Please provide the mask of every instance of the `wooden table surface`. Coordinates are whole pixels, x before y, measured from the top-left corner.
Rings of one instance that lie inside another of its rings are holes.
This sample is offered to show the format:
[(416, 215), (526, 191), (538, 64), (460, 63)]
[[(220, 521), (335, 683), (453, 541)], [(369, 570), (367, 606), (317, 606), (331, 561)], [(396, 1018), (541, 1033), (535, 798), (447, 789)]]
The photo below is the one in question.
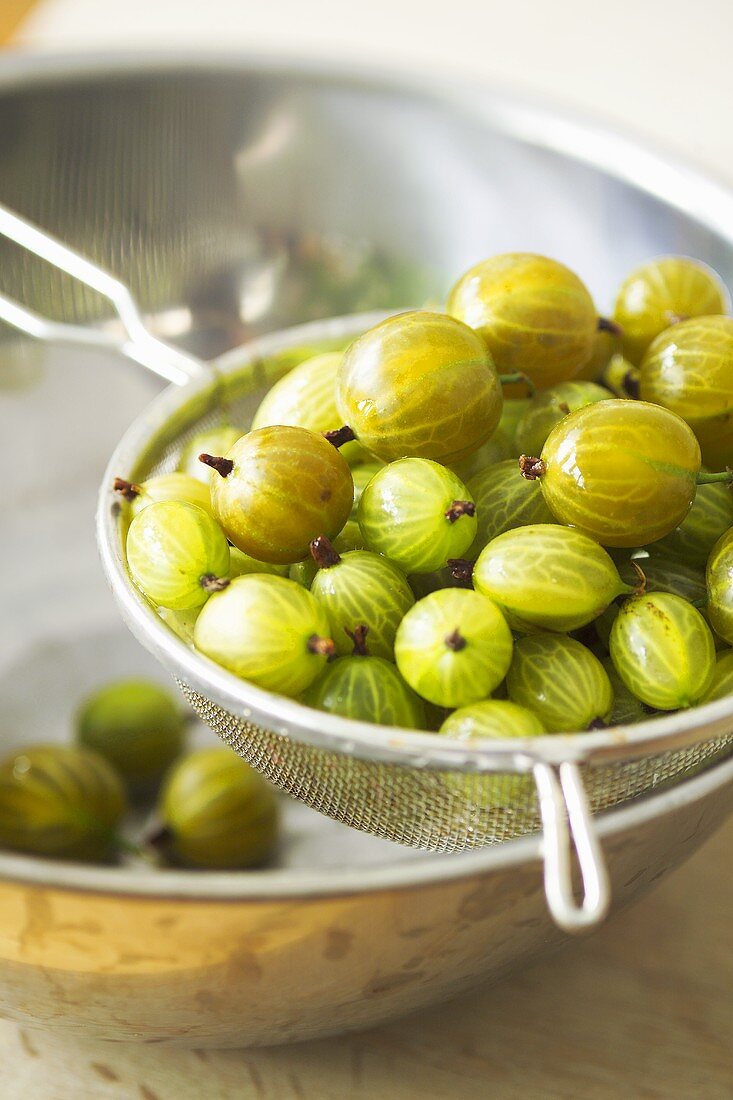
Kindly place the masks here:
[(733, 1093), (733, 819), (692, 859), (632, 909), (614, 919), (603, 930), (492, 988), (486, 988), (447, 1005), (357, 1036), (260, 1051), (197, 1051), (70, 1040), (0, 1022), (0, 1098), (6, 1100), (354, 1100), (456, 1100), (471, 1097), (504, 1100), (636, 1100), (731, 1100)]

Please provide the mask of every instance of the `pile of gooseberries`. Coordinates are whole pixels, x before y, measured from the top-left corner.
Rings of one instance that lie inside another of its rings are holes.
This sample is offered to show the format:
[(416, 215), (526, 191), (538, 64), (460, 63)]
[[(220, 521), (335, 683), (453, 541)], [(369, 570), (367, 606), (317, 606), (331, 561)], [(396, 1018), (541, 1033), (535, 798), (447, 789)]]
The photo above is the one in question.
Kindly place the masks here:
[(128, 515), (127, 558), (133, 582), (188, 645), (250, 683), (347, 719), (432, 731), (461, 740), (526, 737), (598, 729), (700, 704), (733, 690), (733, 318), (727, 316), (728, 293), (715, 271), (689, 258), (668, 256), (642, 264), (623, 281), (611, 317), (600, 317), (587, 287), (569, 267), (542, 256), (512, 252), (477, 263), (454, 284), (444, 312), (417, 310), (392, 316), (360, 335), (347, 348), (308, 358), (277, 380), (257, 410), (250, 430), (224, 422), (189, 442), (176, 473), (115, 485)]
[(215, 870), (239, 870), (263, 865), (276, 850), (279, 828), (278, 800), (274, 788), (231, 749), (221, 746), (187, 751), (189, 717), (168, 691), (145, 679), (126, 679), (104, 684), (81, 702), (74, 721), (72, 743), (27, 744), (0, 761), (0, 848), (46, 858), (88, 863), (143, 865), (155, 868), (167, 865)]

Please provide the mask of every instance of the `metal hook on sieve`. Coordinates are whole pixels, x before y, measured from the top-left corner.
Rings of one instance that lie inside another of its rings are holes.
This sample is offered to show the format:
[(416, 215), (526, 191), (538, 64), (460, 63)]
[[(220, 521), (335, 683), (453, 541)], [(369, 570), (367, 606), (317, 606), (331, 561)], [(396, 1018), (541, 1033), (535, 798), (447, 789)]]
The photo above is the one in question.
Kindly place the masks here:
[[(592, 928), (603, 920), (609, 910), (611, 897), (609, 880), (603, 853), (596, 834), (580, 770), (576, 764), (567, 762), (555, 767), (538, 761), (533, 767), (543, 829), (544, 883), (548, 906), (556, 923), (567, 932), (574, 933)], [(572, 873), (572, 847), (575, 851), (581, 875), (583, 895), (580, 905), (575, 898)]]
[(159, 340), (148, 331), (129, 289), (119, 280), (81, 255), (4, 206), (0, 205), (0, 234), (105, 297), (113, 306), (123, 326), (128, 340), (121, 340), (101, 330), (86, 326), (53, 321), (27, 308), (8, 296), (0, 294), (0, 320), (41, 341), (89, 346), (120, 353), (168, 381), (181, 385), (200, 375), (208, 369), (202, 361)]

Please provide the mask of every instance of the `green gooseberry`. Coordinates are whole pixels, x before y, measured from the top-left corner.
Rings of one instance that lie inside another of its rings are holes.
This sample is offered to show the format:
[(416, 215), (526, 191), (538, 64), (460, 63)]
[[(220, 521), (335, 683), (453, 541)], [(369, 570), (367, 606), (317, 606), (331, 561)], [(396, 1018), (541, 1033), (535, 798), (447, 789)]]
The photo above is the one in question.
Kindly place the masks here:
[(716, 468), (733, 465), (733, 318), (724, 316), (704, 316), (675, 325), (660, 335), (647, 350), (640, 367), (641, 399), (663, 406), (683, 418), (695, 434), (700, 445), (703, 460), (709, 467)]
[(527, 397), (517, 398), (505, 398), (502, 414), (497, 431), (502, 432), (508, 440), (512, 450), (512, 455), (507, 457), (519, 457), (520, 452), (516, 445), (516, 431), (519, 423), (529, 406), (531, 399)]
[(565, 635), (539, 634), (522, 638), (515, 642), (513, 659), (507, 677), (507, 689), (510, 700), (534, 712), (549, 732), (576, 732), (606, 725), (613, 707), (613, 691), (607, 674), (598, 658), (580, 642)]
[(654, 709), (666, 711), (693, 706), (700, 702), (710, 685), (715, 665), (715, 646), (709, 627), (700, 612), (684, 599), (671, 593), (653, 592), (629, 598), (620, 609), (610, 634), (610, 654), (618, 674), (635, 697)]
[(213, 517), (209, 486), (186, 473), (178, 471), (149, 478), (139, 484), (133, 483), (117, 477), (113, 484), (113, 489), (128, 503), (130, 516), (134, 517), (150, 504), (165, 501), (182, 501), (201, 508)]
[(554, 523), (554, 518), (548, 508), (538, 484), (517, 476), (517, 461), (513, 458), (486, 468), (472, 478), (467, 485), (467, 489), (476, 506), (477, 531), (475, 539), (466, 556), (474, 559), (488, 543), (504, 532), (523, 526), (550, 523)]
[(306, 589), (290, 579), (262, 574), (251, 574), (234, 579), (227, 588), (213, 596), (199, 614), (194, 631), (194, 642), (198, 650), (236, 675), (270, 691), (292, 696), (300, 695), (321, 672), (328, 657), (335, 653), (334, 642), (328, 637), (329, 625), (325, 610)]
[(382, 657), (371, 655), (372, 631), (364, 626), (360, 624), (351, 634), (353, 655), (339, 657), (331, 662), (303, 696), (303, 702), (311, 707), (348, 718), (382, 725), (424, 730), (426, 719), (424, 701), (406, 684), (394, 664)]
[(727, 649), (717, 655), (716, 663), (711, 682), (701, 702), (706, 703), (728, 696), (733, 695), (733, 650)]
[(614, 309), (614, 319), (622, 328), (624, 355), (633, 363), (638, 364), (652, 341), (671, 326), (684, 319), (727, 312), (729, 301), (727, 290), (715, 272), (704, 263), (681, 256), (662, 256), (642, 263), (629, 274), (619, 289)]
[(203, 605), (211, 594), (226, 586), (230, 563), (229, 547), (222, 531), (209, 514), (195, 505), (180, 501), (162, 501), (149, 505), (136, 515), (129, 527), (126, 543), (127, 563), (134, 582), (153, 603), (174, 610), (189, 610)]
[(386, 461), (410, 456), (453, 463), (471, 454), (490, 438), (499, 423), (503, 401), (500, 382), (484, 342), (467, 326), (447, 315), (415, 310), (389, 318), (359, 337), (346, 351), (338, 374), (337, 403), (342, 422), (350, 426), (359, 441), (371, 452)]
[(531, 399), (525, 412), (517, 426), (515, 436), (516, 444), (520, 454), (539, 455), (549, 433), (567, 414), (592, 403), (609, 399), (608, 390), (593, 382), (572, 380), (558, 384), (538, 393)]
[(538, 388), (545, 388), (573, 377), (589, 362), (594, 350), (598, 319), (591, 296), (582, 281), (564, 265), (546, 257), (524, 253), (510, 253), (492, 257), (472, 267), (455, 284), (448, 297), (447, 312), (473, 328), (483, 337), (500, 372), (524, 372)]
[(406, 613), (397, 631), (395, 643), (395, 659), (402, 676), (419, 695), (438, 706), (459, 707), (485, 699), (502, 681), (512, 660), (512, 635), (501, 612), (490, 599), (472, 590), (453, 588), (434, 592), (420, 600)]
[(357, 514), (360, 530), (369, 549), (387, 557), (407, 573), (428, 573), (443, 567), (448, 559), (461, 557), (475, 539), (477, 525), (474, 504), (465, 486), (453, 472), (440, 464), (426, 459), (409, 458), (389, 463), (373, 477), (362, 494)]
[(493, 600), (503, 611), (512, 629), (529, 633), (539, 630), (566, 632), (584, 626), (601, 614), (616, 597), (634, 590), (624, 583), (608, 553), (595, 542), (574, 529), (551, 524), (535, 524), (512, 529), (493, 539), (481, 552), (476, 562), (473, 574), (474, 588)]
[(240, 438), (224, 457), (202, 455), (200, 459), (214, 468), (220, 476), (212, 480), (211, 496), (214, 513), (230, 542), (257, 560), (277, 564), (298, 562), (305, 557), (312, 539), (324, 532), (329, 538), (337, 535), (348, 519), (353, 503), (353, 482), (348, 465), (337, 449), (321, 435), (300, 427), (278, 426), (259, 428)]
[[(258, 408), (252, 423), (252, 429), (282, 425), (301, 427), (316, 433), (323, 433), (337, 430), (343, 423), (336, 406), (336, 388), (338, 373), (343, 356), (342, 352), (327, 352), (310, 357), (293, 368), (272, 386)], [(352, 466), (370, 457), (358, 441), (349, 441), (340, 448), (343, 456)], [(220, 454), (225, 453), (223, 449), (213, 449), (209, 453)]]
[(324, 535), (311, 544), (311, 553), (318, 570), (310, 586), (311, 595), (325, 608), (331, 633), (338, 654), (351, 654), (353, 633), (363, 622), (369, 625), (369, 652), (375, 656), (392, 660), (394, 656), (394, 641), (397, 629), (406, 612), (413, 606), (415, 599), (404, 574), (392, 561), (369, 551), (354, 551), (341, 555)]
[(699, 484), (691, 509), (681, 524), (656, 544), (656, 548), (704, 569), (714, 545), (733, 524), (733, 493), (728, 485), (719, 483)]
[(77, 715), (76, 726), (78, 743), (103, 755), (133, 792), (144, 791), (154, 786), (183, 749), (185, 738), (185, 719), (180, 707), (169, 693), (153, 682), (138, 679), (115, 681), (97, 690), (84, 701)]
[[(358, 524), (355, 519), (350, 519), (333, 541), (333, 547), (340, 555), (357, 550), (366, 550), (366, 545)], [(304, 560), (290, 565), (287, 576), (309, 590), (318, 568), (310, 552)]]
[(559, 522), (574, 527), (605, 546), (636, 547), (659, 540), (684, 521), (694, 499), (698, 481), (727, 479), (727, 475), (700, 474), (700, 449), (694, 434), (682, 418), (662, 407), (645, 402), (614, 399), (590, 404), (565, 417), (549, 434), (539, 460), (525, 455), (519, 460), (523, 477), (540, 479), (546, 503)]
[(14, 752), (0, 764), (0, 847), (44, 857), (87, 862), (106, 862), (115, 855), (119, 843), (116, 830), (127, 807), (122, 781), (104, 757), (91, 749), (79, 746), (39, 745)]
[(733, 526), (718, 541), (714, 546), (707, 564), (706, 579), (708, 594), (707, 611), (711, 626), (718, 635), (730, 645), (733, 645)]
[(649, 713), (642, 702), (634, 696), (617, 672), (610, 656), (601, 660), (610, 682), (613, 692), (613, 706), (608, 721), (609, 726), (634, 724), (644, 720), (649, 717)]
[(244, 432), (227, 424), (216, 427), (197, 433), (183, 451), (179, 463), (179, 471), (203, 483), (208, 487), (212, 476), (212, 471), (200, 462), (199, 457), (201, 453), (205, 453), (217, 455), (225, 454)]
[(160, 831), (154, 839), (156, 845), (170, 861), (187, 867), (216, 870), (236, 870), (259, 866), (272, 856), (277, 842), (279, 822), (278, 804), (274, 790), (261, 775), (230, 749), (216, 747), (195, 751), (176, 764), (167, 778), (159, 803)]

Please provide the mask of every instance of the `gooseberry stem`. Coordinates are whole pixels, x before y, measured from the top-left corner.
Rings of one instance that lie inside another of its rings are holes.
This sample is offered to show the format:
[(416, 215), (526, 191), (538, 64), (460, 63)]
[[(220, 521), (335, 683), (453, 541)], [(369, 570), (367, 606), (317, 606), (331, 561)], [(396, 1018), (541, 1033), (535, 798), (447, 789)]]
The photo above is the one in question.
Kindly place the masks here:
[(726, 483), (730, 486), (733, 486), (733, 468), (727, 467), (725, 471), (709, 473), (707, 472), (699, 472), (696, 479), (698, 485), (718, 483)]
[(608, 728), (608, 724), (602, 719), (599, 717), (592, 720), (587, 727), (587, 731), (600, 730)]
[(352, 428), (348, 424), (337, 429), (328, 431), (323, 433), (325, 439), (338, 449), (345, 444), (353, 441), (357, 438)]
[(600, 332), (606, 332), (616, 337), (623, 337), (623, 329), (618, 323), (611, 319), (606, 317), (600, 316), (597, 322), (597, 330)]
[(643, 570), (636, 560), (631, 559), (631, 565), (637, 575), (638, 583), (634, 588), (632, 593), (636, 596), (641, 596), (645, 594), (647, 585), (647, 579)]
[(330, 658), (334, 656), (336, 652), (335, 644), (332, 639), (321, 637), (313, 633), (308, 639), (306, 645), (307, 651), (313, 654), (325, 656)]
[(130, 502), (136, 499), (143, 491), (139, 485), (118, 477), (115, 477), (113, 484), (113, 490), (121, 495)]
[(341, 556), (335, 549), (329, 538), (323, 534), (310, 541), (310, 553), (315, 563), (319, 569), (327, 569), (339, 564), (341, 560)]
[(353, 641), (353, 647), (352, 656), (369, 656), (369, 651), (366, 643), (369, 627), (365, 624), (360, 624), (352, 631), (344, 627), (346, 635)]
[(456, 522), (462, 515), (474, 516), (476, 509), (475, 503), (471, 501), (461, 501), (455, 500), (445, 512), (445, 518), (452, 524)]
[(527, 481), (534, 481), (540, 478), (545, 474), (546, 470), (544, 462), (538, 457), (522, 454), (518, 460), (520, 473)]
[(502, 386), (515, 383), (524, 383), (527, 388), (527, 392), (530, 397), (535, 396), (536, 388), (529, 376), (522, 372), (513, 372), (505, 374), (499, 374), (499, 380)]
[(444, 642), (447, 647), (454, 652), (458, 652), (465, 648), (467, 644), (466, 640), (460, 633), (458, 628), (455, 628), (450, 634), (445, 637)]
[(208, 593), (213, 593), (222, 591), (229, 586), (230, 582), (229, 578), (223, 578), (209, 573), (201, 576), (200, 581), (201, 587)]
[(630, 368), (624, 375), (621, 382), (622, 387), (631, 400), (639, 400), (640, 396), (640, 379), (638, 373)]
[(212, 468), (225, 479), (232, 471), (235, 463), (231, 460), (220, 456), (213, 456), (202, 452), (198, 457), (201, 462)]
[(472, 587), (472, 582), (474, 566), (474, 561), (463, 558), (454, 558), (447, 560), (446, 564), (453, 579), (466, 587)]

